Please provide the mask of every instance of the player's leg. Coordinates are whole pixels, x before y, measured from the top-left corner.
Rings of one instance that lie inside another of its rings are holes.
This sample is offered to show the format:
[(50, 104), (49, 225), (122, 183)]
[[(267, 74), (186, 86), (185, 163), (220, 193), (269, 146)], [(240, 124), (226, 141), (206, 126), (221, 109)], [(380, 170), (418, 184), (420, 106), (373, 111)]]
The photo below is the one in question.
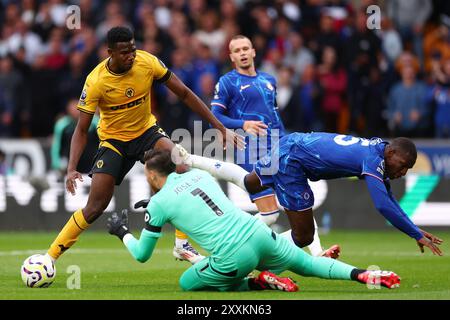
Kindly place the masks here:
[[(237, 252), (224, 261), (209, 257), (206, 258), (192, 266), (183, 273), (179, 281), (180, 287), (185, 291), (215, 290), (218, 291), (245, 291), (249, 290), (248, 280), (247, 276), (257, 265), (258, 261), (254, 254), (245, 254), (244, 262), (238, 265), (237, 261), (234, 259), (240, 254)], [(242, 246), (238, 251), (245, 250)]]
[(115, 184), (120, 184), (125, 174), (131, 168), (132, 164), (124, 163), (123, 152), (119, 151), (122, 146), (117, 145), (117, 148), (106, 140), (100, 147), (93, 161), (94, 164), (90, 173), (92, 180), (88, 200), (85, 208), (77, 210), (69, 219), (48, 250), (47, 254), (55, 260), (76, 242), (80, 234), (99, 216), (108, 205), (113, 194)]
[(281, 235), (296, 245), (302, 248), (307, 246), (312, 256), (322, 256), (337, 259), (340, 254), (340, 248), (338, 245), (334, 245), (325, 250), (322, 247), (318, 231), (318, 227), (312, 213), (312, 209), (307, 209), (309, 210), (298, 212), (286, 210), (287, 215), (292, 229), (285, 231)]
[(287, 216), (292, 230), (289, 230), (283, 234), (288, 240), (292, 239), (292, 242), (297, 246), (301, 248), (308, 246), (313, 242), (314, 238), (314, 220), (313, 215), (312, 208), (301, 211), (294, 211), (286, 209), (285, 210)]
[[(189, 243), (187, 235), (179, 230), (175, 230), (175, 245), (173, 250), (173, 254), (176, 259), (181, 260), (186, 260), (194, 264), (204, 259), (204, 256), (202, 255)], [(162, 149), (172, 151), (175, 145), (167, 136), (160, 136), (156, 141), (150, 148), (162, 150)], [(181, 163), (177, 165), (176, 172), (181, 173), (185, 172), (190, 168), (186, 165)]]
[(189, 153), (181, 146), (177, 144), (176, 154), (173, 155), (178, 158), (179, 156), (179, 161), (191, 167), (207, 171), (213, 176), (219, 179), (234, 183), (236, 185), (242, 189), (250, 193), (256, 193), (262, 191), (267, 188), (261, 185), (261, 182), (253, 172), (249, 173), (244, 169), (238, 165), (231, 163), (204, 157)]
[(264, 242), (270, 236), (266, 230), (258, 230), (234, 253), (224, 260), (212, 257), (208, 257), (186, 270), (180, 278), (179, 283), (181, 288), (186, 291), (210, 290), (227, 291), (271, 290), (296, 291), (297, 287), (293, 281), (287, 278), (282, 278), (268, 272), (261, 273), (257, 278), (246, 276), (257, 267), (261, 260), (259, 253), (260, 248), (264, 246)]
[(92, 181), (88, 199), (86, 206), (82, 209), (77, 210), (69, 219), (54, 241), (51, 245), (47, 253), (51, 257), (55, 260), (59, 258), (61, 254), (71, 247), (78, 239), (79, 235), (85, 230), (101, 215), (108, 205), (112, 197), (114, 190), (115, 178), (109, 174), (97, 173), (92, 176)]
[[(265, 191), (258, 193), (254, 195), (250, 195), (250, 197), (254, 202), (257, 207), (259, 212), (254, 216), (269, 226), (276, 222), (279, 216), (279, 211), (277, 202), (274, 194), (272, 189), (267, 189), (268, 195), (262, 195)], [(256, 199), (253, 197), (257, 197)]]
[(388, 271), (369, 271), (357, 268), (353, 266), (334, 259), (322, 257), (313, 257), (284, 238), (277, 236), (272, 243), (272, 245), (266, 248), (266, 255), (262, 257), (265, 264), (259, 267), (270, 270), (277, 274), (289, 270), (303, 276), (310, 277), (316, 277), (324, 279), (345, 280), (352, 280), (367, 284), (378, 284), (390, 288), (394, 288), (398, 287), (400, 283), (400, 279), (395, 273)]
[(297, 248), (293, 248), (294, 250), (287, 255), (286, 255), (291, 261), (286, 264), (291, 266), (287, 269), (289, 270), (306, 277), (318, 277), (323, 279), (344, 280), (350, 280), (371, 285), (380, 285), (391, 289), (399, 287), (400, 283), (400, 277), (393, 272), (389, 271), (370, 271), (358, 268), (334, 259), (323, 257), (314, 257)]

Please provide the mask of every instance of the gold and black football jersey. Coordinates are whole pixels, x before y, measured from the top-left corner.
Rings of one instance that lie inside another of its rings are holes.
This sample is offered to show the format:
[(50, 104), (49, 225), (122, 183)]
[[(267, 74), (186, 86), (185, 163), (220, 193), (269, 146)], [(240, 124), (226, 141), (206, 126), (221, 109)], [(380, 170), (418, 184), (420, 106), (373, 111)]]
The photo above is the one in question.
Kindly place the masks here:
[(135, 59), (132, 68), (123, 74), (116, 74), (107, 67), (109, 58), (101, 62), (87, 77), (78, 105), (78, 110), (91, 114), (95, 113), (99, 107), (100, 119), (97, 130), (100, 140), (115, 139), (122, 141), (129, 141), (138, 137), (156, 123), (156, 118), (151, 112), (151, 88), (153, 81), (166, 82), (170, 77), (171, 73), (158, 58), (145, 51), (137, 50)]

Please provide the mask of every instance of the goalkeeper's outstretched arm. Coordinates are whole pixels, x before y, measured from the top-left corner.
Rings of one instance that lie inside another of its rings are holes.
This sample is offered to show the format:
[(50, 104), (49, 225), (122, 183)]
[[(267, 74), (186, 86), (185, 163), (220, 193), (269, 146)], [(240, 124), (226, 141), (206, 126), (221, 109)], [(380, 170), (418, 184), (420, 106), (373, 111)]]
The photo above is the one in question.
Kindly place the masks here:
[(124, 236), (123, 241), (124, 244), (133, 257), (138, 261), (142, 263), (146, 262), (151, 257), (159, 237), (161, 237), (161, 233), (152, 232), (145, 229), (143, 229), (140, 236), (139, 240), (134, 237), (131, 233), (128, 233)]

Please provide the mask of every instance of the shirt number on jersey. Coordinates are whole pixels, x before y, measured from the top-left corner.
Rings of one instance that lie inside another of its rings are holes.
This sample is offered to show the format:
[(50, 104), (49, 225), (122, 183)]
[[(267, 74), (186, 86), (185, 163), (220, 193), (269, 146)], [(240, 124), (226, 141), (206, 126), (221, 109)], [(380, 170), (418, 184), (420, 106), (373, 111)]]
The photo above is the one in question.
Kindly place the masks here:
[(369, 146), (370, 142), (370, 140), (362, 138), (360, 138), (344, 135), (337, 135), (334, 139), (335, 143), (342, 146), (348, 146), (361, 142), (361, 146)]
[(190, 193), (194, 196), (195, 196), (199, 195), (206, 204), (214, 211), (217, 216), (219, 216), (223, 215), (223, 211), (219, 209), (217, 205), (213, 202), (205, 192), (199, 188), (197, 188)]

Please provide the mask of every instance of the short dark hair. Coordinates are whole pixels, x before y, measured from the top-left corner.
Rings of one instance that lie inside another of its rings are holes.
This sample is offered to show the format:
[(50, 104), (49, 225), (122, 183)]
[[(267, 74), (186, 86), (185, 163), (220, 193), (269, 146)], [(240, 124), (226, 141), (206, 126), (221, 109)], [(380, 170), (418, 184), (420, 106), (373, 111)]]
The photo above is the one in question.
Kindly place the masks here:
[(157, 149), (153, 149), (146, 152), (144, 156), (144, 160), (147, 170), (154, 170), (163, 175), (166, 176), (175, 171), (176, 167), (175, 163), (172, 160), (170, 151), (165, 149), (161, 150)]
[(121, 42), (128, 42), (132, 40), (134, 38), (133, 33), (129, 28), (121, 26), (117, 26), (119, 27), (114, 27), (109, 30), (107, 34), (107, 44), (110, 49), (114, 49), (116, 45), (116, 43)]
[(415, 144), (410, 139), (403, 137), (400, 137), (393, 139), (391, 143), (389, 144), (396, 150), (398, 150), (408, 156), (410, 160), (415, 161), (417, 157), (417, 150)]

